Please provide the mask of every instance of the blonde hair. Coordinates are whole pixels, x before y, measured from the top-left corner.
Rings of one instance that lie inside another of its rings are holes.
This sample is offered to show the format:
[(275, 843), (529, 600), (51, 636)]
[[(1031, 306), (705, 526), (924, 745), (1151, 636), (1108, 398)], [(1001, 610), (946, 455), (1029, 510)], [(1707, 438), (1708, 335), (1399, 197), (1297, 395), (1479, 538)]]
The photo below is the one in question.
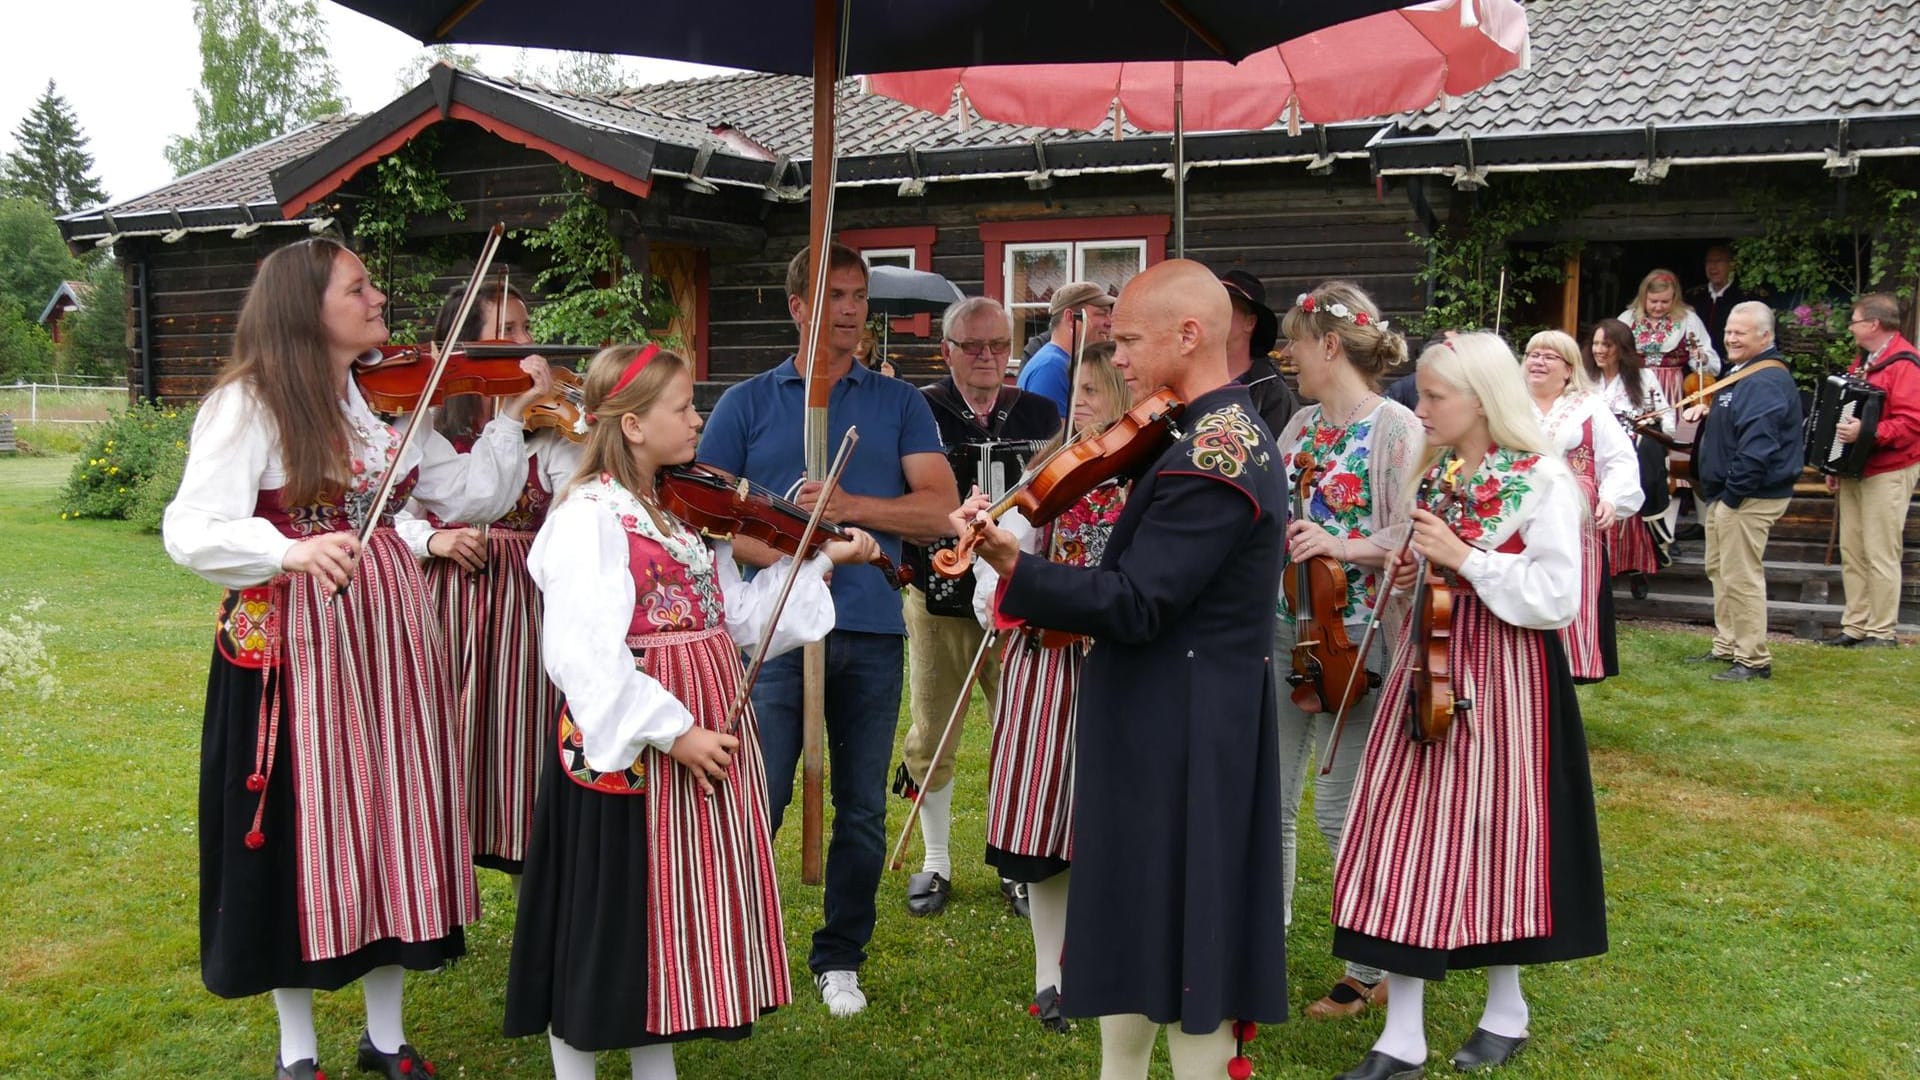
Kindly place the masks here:
[[(1112, 362), (1117, 347), (1111, 341), (1088, 343), (1082, 350), (1079, 371), (1081, 375), (1090, 375), (1112, 405), (1110, 415), (1091, 424), (1082, 430), (1081, 435), (1090, 436), (1103, 431), (1119, 419), (1131, 406), (1131, 393), (1121, 372)], [(1035, 452), (1032, 459), (1037, 460), (1059, 447), (1065, 435), (1068, 418), (1063, 418), (1059, 432)]]
[(1540, 349), (1555, 352), (1569, 367), (1570, 372), (1569, 381), (1561, 393), (1589, 393), (1593, 391), (1594, 385), (1586, 369), (1583, 354), (1578, 344), (1570, 335), (1558, 330), (1547, 330), (1536, 333), (1529, 340), (1523, 352), (1530, 352)]
[(1646, 317), (1646, 299), (1652, 293), (1665, 293), (1670, 291), (1673, 295), (1673, 305), (1667, 317), (1677, 323), (1685, 320), (1692, 310), (1685, 300), (1677, 276), (1670, 270), (1656, 268), (1648, 273), (1641, 282), (1631, 307), (1636, 317)]
[[(1492, 333), (1480, 332), (1455, 335), (1452, 339), (1429, 346), (1419, 357), (1418, 369), (1475, 398), (1483, 409), (1493, 443), (1502, 448), (1557, 458), (1537, 418), (1518, 363), (1503, 339)], [(1423, 474), (1440, 457), (1441, 447), (1430, 443), (1422, 470)]]
[[(1338, 338), (1348, 362), (1373, 388), (1378, 385), (1386, 371), (1404, 364), (1408, 357), (1405, 339), (1385, 327), (1378, 306), (1358, 285), (1347, 281), (1333, 280), (1320, 284), (1308, 294), (1313, 300), (1314, 310), (1308, 312), (1298, 302), (1284, 315), (1281, 325), (1282, 335), (1290, 341), (1306, 338), (1320, 339), (1332, 334)], [(1330, 309), (1335, 303), (1343, 306), (1351, 313), (1346, 317), (1335, 315)], [(1362, 326), (1353, 316), (1363, 313), (1367, 322)]]
[(628, 414), (644, 414), (655, 405), (677, 377), (692, 370), (683, 356), (663, 350), (653, 357), (632, 381), (615, 393), (611, 392), (631, 362), (647, 345), (616, 345), (603, 349), (590, 360), (583, 384), (583, 407), (590, 420), (580, 465), (569, 480), (562, 498), (576, 486), (606, 472), (636, 496), (651, 499), (652, 493), (622, 433), (620, 418)]

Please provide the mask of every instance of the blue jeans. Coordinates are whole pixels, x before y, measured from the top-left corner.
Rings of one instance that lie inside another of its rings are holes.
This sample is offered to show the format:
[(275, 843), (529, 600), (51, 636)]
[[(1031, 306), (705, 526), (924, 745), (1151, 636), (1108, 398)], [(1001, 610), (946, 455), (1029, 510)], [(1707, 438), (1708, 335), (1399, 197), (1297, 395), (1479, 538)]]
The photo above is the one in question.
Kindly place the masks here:
[[(826, 640), (825, 739), (834, 818), (825, 861), (824, 925), (814, 933), (808, 964), (811, 971), (859, 970), (876, 922), (876, 893), (885, 857), (885, 827), (888, 774), (902, 694), (903, 639), (896, 635), (835, 630)], [(802, 650), (796, 649), (765, 663), (752, 694), (767, 771), (772, 829), (778, 832), (792, 796), (803, 736)]]

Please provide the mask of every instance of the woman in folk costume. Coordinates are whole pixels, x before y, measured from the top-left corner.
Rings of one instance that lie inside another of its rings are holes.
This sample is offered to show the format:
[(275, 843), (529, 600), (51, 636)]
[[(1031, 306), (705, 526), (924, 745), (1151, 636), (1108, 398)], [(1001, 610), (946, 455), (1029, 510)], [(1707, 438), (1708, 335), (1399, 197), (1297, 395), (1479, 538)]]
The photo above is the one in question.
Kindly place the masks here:
[[(543, 596), (542, 655), (566, 702), (545, 737), (558, 760), (543, 768), (521, 891), (507, 991), (506, 1033), (517, 1036), (547, 1033), (558, 1080), (591, 1080), (596, 1050), (627, 1049), (636, 1080), (674, 1075), (671, 1042), (697, 1037), (744, 1038), (759, 1015), (791, 999), (780, 903), (773, 871), (764, 769), (751, 708), (729, 729), (730, 711), (742, 674), (739, 650), (756, 644), (792, 564), (789, 559), (742, 583), (728, 544), (712, 546), (655, 501), (660, 469), (693, 461), (701, 420), (694, 410), (692, 370), (682, 358), (650, 346), (604, 349), (588, 368), (584, 390), (590, 432), (579, 470), (565, 488), (528, 554), (528, 570)], [(773, 650), (823, 638), (834, 621), (824, 575), (833, 563), (869, 560), (877, 549), (870, 537), (856, 531), (801, 566)]]
[[(1618, 319), (1629, 326), (1635, 348), (1647, 369), (1652, 370), (1669, 402), (1681, 399), (1687, 374), (1698, 372), (1703, 378), (1717, 375), (1723, 366), (1703, 321), (1684, 300), (1676, 276), (1670, 271), (1656, 268), (1645, 276), (1631, 305)], [(1664, 515), (1668, 535), (1676, 533), (1682, 499), (1671, 500)], [(1684, 454), (1673, 457), (1670, 466), (1678, 477), (1688, 476), (1687, 459)], [(1678, 437), (1685, 443), (1694, 438), (1693, 423), (1679, 424)]]
[[(1304, 396), (1319, 402), (1296, 413), (1275, 439), (1293, 491), (1298, 492), (1302, 454), (1310, 461), (1316, 478), (1302, 518), (1290, 521), (1288, 553), (1294, 566), (1316, 557), (1333, 557), (1345, 568), (1346, 592), (1338, 604), (1350, 641), (1358, 644), (1386, 562), (1406, 538), (1408, 505), (1405, 498), (1419, 466), (1424, 434), (1412, 412), (1376, 392), (1382, 373), (1406, 361), (1406, 342), (1388, 328), (1374, 302), (1354, 284), (1333, 280), (1302, 296), (1284, 318), (1283, 330)], [(1282, 688), (1279, 706), (1286, 923), (1292, 922), (1299, 811), (1313, 759), (1327, 756), (1336, 708), (1309, 714)], [(1364, 698), (1349, 711), (1348, 726), (1329, 773), (1316, 779), (1315, 822), (1332, 851), (1337, 852), (1354, 780), (1365, 745), (1372, 704)], [(1305, 1012), (1312, 1019), (1354, 1016), (1386, 1000), (1380, 969), (1349, 963), (1341, 979)], [(1290, 670), (1296, 638), (1296, 617), (1283, 592), (1279, 600), (1273, 656)], [(1381, 673), (1397, 619), (1385, 625), (1366, 667)]]
[[(1628, 325), (1618, 319), (1602, 319), (1595, 325), (1583, 367), (1608, 409), (1616, 416), (1630, 418), (1658, 411), (1658, 429), (1669, 441), (1674, 436), (1675, 416), (1665, 409), (1668, 400), (1656, 374), (1645, 367)], [(1653, 491), (1643, 482), (1643, 503), (1639, 512), (1618, 517), (1605, 532), (1609, 565), (1614, 575), (1634, 574), (1633, 591), (1637, 599), (1646, 596), (1646, 577), (1657, 572), (1661, 564), (1660, 552), (1670, 538), (1663, 518), (1645, 518), (1643, 514), (1659, 514), (1666, 506), (1664, 443), (1653, 436), (1636, 431), (1631, 434), (1643, 478), (1655, 478)]]
[[(1072, 847), (1073, 744), (1080, 675), (1088, 645), (1087, 639), (1011, 625), (1002, 653), (1002, 675), (994, 707), (985, 859), (1004, 879), (1027, 884), (1034, 949), (1034, 998), (1028, 1009), (1045, 1029), (1065, 1034), (1070, 1025), (1061, 1012), (1059, 992)], [(1019, 536), (1022, 548), (1066, 565), (1095, 566), (1103, 558), (1107, 536), (1125, 505), (1125, 486), (1115, 481), (1094, 489), (1048, 525), (1035, 530), (1016, 509), (1002, 518), (1002, 525)], [(1112, 342), (1088, 344), (1082, 355), (1072, 398), (1071, 427), (1081, 437), (1092, 437), (1109, 426), (1127, 410), (1131, 396), (1122, 373), (1112, 364)], [(974, 608), (983, 628), (997, 628), (992, 603), (1000, 578), (989, 564), (977, 560)], [(1035, 461), (1054, 447), (1038, 450)]]
[[(449, 399), (435, 414), (436, 431), (463, 454), (499, 439), (507, 445), (507, 467), (499, 473), (498, 495), (484, 511), (451, 523), (432, 515), (401, 530), (418, 553), (438, 555), (425, 565), (432, 603), (441, 621), (463, 739), (469, 822), (475, 864), (518, 876), (524, 860), (547, 725), (559, 704), (559, 694), (542, 669), (540, 650), (541, 612), (538, 595), (526, 568), (527, 553), (556, 495), (579, 466), (580, 446), (551, 429), (525, 434), (519, 410), (510, 406), (490, 421), (486, 399), (470, 395)], [(493, 282), (484, 287), (457, 341), (486, 339), (532, 344), (526, 303), (514, 287)], [(435, 323), (434, 341), (449, 341), (461, 296), (448, 296)]]
[(1561, 331), (1542, 331), (1529, 340), (1523, 360), (1524, 377), (1535, 414), (1549, 442), (1572, 470), (1582, 493), (1581, 552), (1581, 607), (1573, 623), (1560, 632), (1575, 683), (1596, 682), (1619, 673), (1611, 582), (1604, 533), (1623, 518), (1636, 512), (1643, 502), (1638, 463), (1631, 441), (1603, 399), (1591, 390), (1575, 339)]
[[(1412, 550), (1453, 585), (1449, 651), (1454, 693), (1470, 705), (1435, 742), (1416, 742), (1407, 734), (1414, 663), (1430, 643), (1412, 640), (1419, 621), (1409, 618), (1382, 694), (1349, 813), (1334, 881), (1335, 954), (1386, 970), (1391, 988), (1384, 1031), (1361, 1063), (1339, 1080), (1409, 1080), (1422, 1075), (1428, 1050), (1422, 1010), (1425, 984), (1459, 968), (1488, 968), (1488, 997), (1476, 1030), (1451, 1060), (1462, 1071), (1502, 1065), (1529, 1037), (1529, 1010), (1520, 988), (1519, 966), (1600, 954), (1607, 948), (1600, 854), (1583, 728), (1565, 653), (1555, 630), (1570, 624), (1580, 607), (1580, 488), (1535, 421), (1518, 367), (1509, 349), (1491, 334), (1466, 334), (1426, 350), (1418, 365), (1419, 409), (1429, 446), (1412, 525)], [(1413, 588), (1415, 566), (1405, 558), (1393, 574), (1396, 591)]]
[[(483, 509), (487, 472), (439, 441), (418, 442), (399, 458), (401, 435), (371, 413), (350, 373), (357, 361), (386, 340), (384, 302), (359, 259), (331, 240), (311, 239), (276, 251), (264, 259), (237, 320), (234, 356), (200, 410), (181, 486), (164, 519), (164, 541), (173, 559), (227, 589), (208, 683), (200, 800), (202, 969), (208, 989), (226, 998), (273, 992), (280, 1021), (279, 1078), (317, 1075), (311, 992), (362, 981), (368, 1018), (357, 1056), (360, 1067), (397, 1078), (428, 1066), (402, 1036), (402, 969), (435, 969), (464, 953), (463, 925), (477, 917), (459, 754), (443, 648), (416, 558), (392, 527), (409, 495), (435, 513), (457, 518)], [(398, 470), (393, 494), (363, 551), (357, 535), (388, 470)]]

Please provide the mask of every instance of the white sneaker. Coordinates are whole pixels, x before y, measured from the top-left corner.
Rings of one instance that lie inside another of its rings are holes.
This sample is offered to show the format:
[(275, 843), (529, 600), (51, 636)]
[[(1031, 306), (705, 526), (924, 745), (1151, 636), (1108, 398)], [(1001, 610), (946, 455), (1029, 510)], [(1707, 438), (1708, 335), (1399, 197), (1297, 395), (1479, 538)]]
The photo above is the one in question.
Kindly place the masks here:
[(817, 974), (815, 980), (823, 1001), (833, 1016), (840, 1017), (856, 1015), (866, 1009), (867, 999), (859, 985), (858, 972), (850, 970), (836, 970)]

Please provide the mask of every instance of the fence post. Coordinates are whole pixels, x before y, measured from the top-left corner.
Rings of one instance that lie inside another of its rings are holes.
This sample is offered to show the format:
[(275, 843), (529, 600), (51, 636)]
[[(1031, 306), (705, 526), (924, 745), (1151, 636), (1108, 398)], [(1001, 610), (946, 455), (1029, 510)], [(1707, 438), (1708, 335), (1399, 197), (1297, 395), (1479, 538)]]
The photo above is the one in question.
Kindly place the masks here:
[(30, 384), (30, 412), (29, 419), (33, 422), (37, 422), (37, 399), (38, 383)]

